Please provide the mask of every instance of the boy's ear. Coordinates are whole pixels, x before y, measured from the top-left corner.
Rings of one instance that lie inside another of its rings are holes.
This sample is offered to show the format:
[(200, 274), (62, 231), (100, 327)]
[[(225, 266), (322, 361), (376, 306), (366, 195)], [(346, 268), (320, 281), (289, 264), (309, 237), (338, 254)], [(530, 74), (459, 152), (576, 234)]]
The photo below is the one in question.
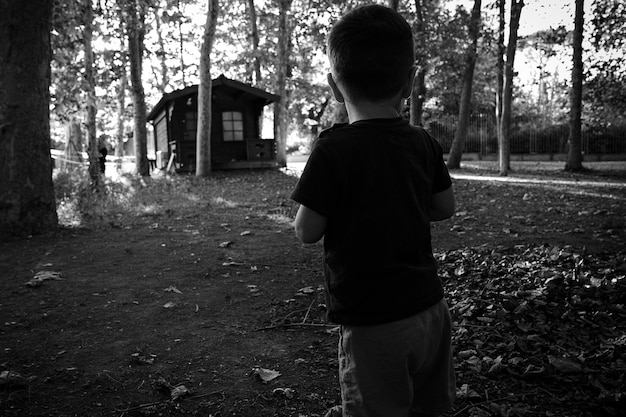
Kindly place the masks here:
[(408, 98), (411, 96), (413, 89), (414, 82), (417, 69), (417, 66), (414, 65), (411, 69), (408, 78), (404, 87), (402, 91), (402, 98)]
[(329, 85), (331, 88), (333, 95), (335, 98), (339, 103), (343, 103), (345, 100), (343, 94), (342, 94), (333, 78), (332, 74), (328, 72), (327, 77), (327, 81)]

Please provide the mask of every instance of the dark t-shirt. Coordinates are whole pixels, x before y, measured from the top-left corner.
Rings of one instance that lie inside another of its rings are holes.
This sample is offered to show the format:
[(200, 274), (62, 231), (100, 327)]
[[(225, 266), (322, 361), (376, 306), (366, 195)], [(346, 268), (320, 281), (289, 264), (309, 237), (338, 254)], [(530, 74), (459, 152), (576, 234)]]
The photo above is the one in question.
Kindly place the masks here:
[(443, 159), (442, 147), (423, 129), (412, 126), (402, 118), (358, 121), (352, 124), (336, 125), (321, 133), (291, 198), (326, 218), (327, 222), (324, 238), (324, 270), (326, 282), (328, 320), (337, 323), (351, 325), (373, 325), (399, 320), (423, 311), (442, 299), (443, 291), (432, 252), (428, 210), (432, 194), (448, 189), (452, 184)]

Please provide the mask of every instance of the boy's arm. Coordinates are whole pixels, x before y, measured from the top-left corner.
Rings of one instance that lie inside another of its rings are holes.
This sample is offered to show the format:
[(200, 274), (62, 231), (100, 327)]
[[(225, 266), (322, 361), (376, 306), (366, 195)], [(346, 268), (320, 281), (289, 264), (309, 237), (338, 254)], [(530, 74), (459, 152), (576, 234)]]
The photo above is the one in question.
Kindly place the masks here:
[(455, 199), (452, 187), (450, 187), (443, 191), (433, 194), (430, 202), (429, 213), (430, 221), (438, 221), (447, 219), (451, 217), (455, 214)]
[(326, 217), (322, 216), (314, 211), (301, 204), (296, 214), (296, 218), (294, 223), (296, 234), (300, 241), (304, 243), (314, 243), (320, 240), (324, 235), (326, 227)]

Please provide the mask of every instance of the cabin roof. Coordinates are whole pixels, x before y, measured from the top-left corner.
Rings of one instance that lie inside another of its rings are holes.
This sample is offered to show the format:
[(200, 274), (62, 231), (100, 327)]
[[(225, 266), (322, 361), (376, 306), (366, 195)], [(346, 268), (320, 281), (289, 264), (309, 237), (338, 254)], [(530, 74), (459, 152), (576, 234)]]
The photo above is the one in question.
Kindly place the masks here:
[[(280, 101), (280, 96), (273, 94), (252, 86), (248, 84), (227, 78), (222, 74), (217, 78), (212, 80), (212, 88), (225, 87), (240, 91), (256, 98), (264, 100), (264, 105), (274, 102)], [(165, 106), (169, 102), (178, 98), (198, 93), (198, 85), (192, 85), (179, 90), (164, 94), (157, 104), (153, 108), (147, 116), (148, 121), (154, 120), (159, 113)]]

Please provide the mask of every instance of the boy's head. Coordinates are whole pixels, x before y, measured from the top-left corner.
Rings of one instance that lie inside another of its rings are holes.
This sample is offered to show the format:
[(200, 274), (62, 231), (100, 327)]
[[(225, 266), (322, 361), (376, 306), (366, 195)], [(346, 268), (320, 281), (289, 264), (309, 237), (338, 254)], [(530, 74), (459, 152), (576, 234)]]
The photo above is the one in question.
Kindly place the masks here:
[(370, 5), (355, 9), (343, 16), (331, 29), (328, 39), (328, 55), (331, 67), (331, 72), (336, 82), (343, 86), (347, 95), (353, 99), (363, 99), (371, 101), (379, 101), (395, 97), (405, 85), (414, 64), (414, 46), (411, 28), (404, 18), (390, 8), (379, 5)]

